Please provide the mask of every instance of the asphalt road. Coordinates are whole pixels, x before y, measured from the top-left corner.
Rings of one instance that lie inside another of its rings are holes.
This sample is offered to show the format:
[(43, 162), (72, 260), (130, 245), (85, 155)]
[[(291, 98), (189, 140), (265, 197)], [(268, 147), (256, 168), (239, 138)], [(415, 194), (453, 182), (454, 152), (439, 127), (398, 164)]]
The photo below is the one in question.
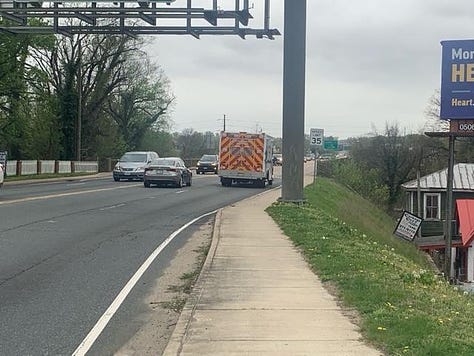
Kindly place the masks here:
[[(216, 175), (195, 176), (191, 188), (144, 188), (141, 182), (113, 182), (111, 176), (104, 179), (89, 179), (20, 185), (8, 185), (0, 190), (0, 318), (0, 355), (71, 355), (132, 276), (153, 251), (172, 233), (194, 218), (258, 193), (264, 189), (249, 187), (222, 187)], [(133, 335), (136, 325), (131, 321), (136, 314), (143, 310), (142, 297), (160, 275), (160, 271), (170, 263), (176, 250), (183, 245), (200, 222), (197, 222), (171, 242), (155, 260), (119, 309), (91, 349), (91, 354), (112, 354)]]

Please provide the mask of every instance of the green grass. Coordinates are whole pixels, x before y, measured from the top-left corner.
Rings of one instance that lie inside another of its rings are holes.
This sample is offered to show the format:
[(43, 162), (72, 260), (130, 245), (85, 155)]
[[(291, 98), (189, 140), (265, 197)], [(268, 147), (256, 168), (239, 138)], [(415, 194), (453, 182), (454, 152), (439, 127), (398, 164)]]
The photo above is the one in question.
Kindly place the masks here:
[(182, 311), (189, 296), (192, 291), (201, 271), (210, 248), (211, 242), (211, 239), (203, 244), (195, 250), (193, 251), (197, 253), (197, 260), (194, 269), (184, 273), (180, 276), (181, 284), (177, 285), (172, 285), (168, 287), (168, 291), (179, 294), (172, 299), (172, 300), (159, 303), (164, 307), (162, 308), (170, 309), (178, 313)]
[(37, 175), (39, 174), (31, 175), (13, 176), (9, 176), (5, 177), (5, 182), (10, 182), (28, 180), (35, 179), (42, 180), (40, 179), (60, 178), (67, 177), (71, 177), (88, 176), (97, 174), (95, 173), (87, 173), (83, 172), (85, 173), (67, 173), (49, 174), (45, 174)]
[(359, 311), (361, 331), (366, 339), (390, 355), (474, 355), (474, 297), (462, 292), (439, 277), (424, 253), (418, 250), (410, 243), (400, 240), (392, 235), (395, 223), (390, 217), (363, 198), (330, 180), (318, 178), (315, 186), (306, 187), (305, 194), (308, 202), (300, 206), (292, 204), (276, 203), (266, 210), (302, 251), (308, 262), (323, 282), (336, 286), (338, 296), (344, 305)]

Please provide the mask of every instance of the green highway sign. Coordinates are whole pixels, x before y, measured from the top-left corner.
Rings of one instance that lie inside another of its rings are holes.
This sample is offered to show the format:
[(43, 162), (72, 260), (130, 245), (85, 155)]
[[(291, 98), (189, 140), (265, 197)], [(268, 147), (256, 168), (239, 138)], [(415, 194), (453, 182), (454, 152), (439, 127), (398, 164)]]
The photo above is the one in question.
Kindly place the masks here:
[(337, 150), (338, 148), (338, 140), (324, 140), (323, 147), (324, 149), (333, 150)]

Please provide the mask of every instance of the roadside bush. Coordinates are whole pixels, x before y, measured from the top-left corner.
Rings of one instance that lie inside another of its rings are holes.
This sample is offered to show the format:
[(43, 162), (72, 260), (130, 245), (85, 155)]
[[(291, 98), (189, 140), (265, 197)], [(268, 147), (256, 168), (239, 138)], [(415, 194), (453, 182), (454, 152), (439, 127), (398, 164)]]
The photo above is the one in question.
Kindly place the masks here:
[(342, 184), (351, 189), (380, 207), (386, 208), (388, 204), (389, 194), (388, 187), (379, 182), (380, 172), (376, 169), (371, 169), (358, 165), (351, 160), (335, 160), (330, 163), (332, 163), (332, 177), (341, 184)]

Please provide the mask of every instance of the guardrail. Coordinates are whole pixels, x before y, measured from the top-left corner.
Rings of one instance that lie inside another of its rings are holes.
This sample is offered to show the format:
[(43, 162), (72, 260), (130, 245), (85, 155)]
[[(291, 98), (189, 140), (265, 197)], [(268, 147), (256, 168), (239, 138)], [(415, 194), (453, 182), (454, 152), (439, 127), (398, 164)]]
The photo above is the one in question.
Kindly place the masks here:
[(72, 173), (99, 173), (99, 165), (97, 161), (70, 161), (48, 160), (7, 160), (6, 169), (6, 175), (9, 176), (35, 175), (48, 174), (55, 174), (59, 173), (63, 174)]

